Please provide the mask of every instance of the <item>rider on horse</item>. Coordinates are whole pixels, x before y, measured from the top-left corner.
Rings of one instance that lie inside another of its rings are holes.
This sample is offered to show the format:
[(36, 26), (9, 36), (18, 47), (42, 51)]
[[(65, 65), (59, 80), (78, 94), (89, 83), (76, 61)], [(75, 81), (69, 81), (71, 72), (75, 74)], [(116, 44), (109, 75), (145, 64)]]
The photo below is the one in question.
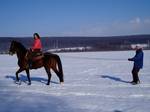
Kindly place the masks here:
[(42, 55), (42, 45), (39, 34), (38, 33), (34, 33), (33, 38), (34, 36), (34, 42), (32, 48), (30, 48), (30, 53), (31, 55), (29, 59), (29, 68), (33, 67), (32, 66), (32, 62), (34, 57), (41, 55)]
[(38, 51), (37, 52), (40, 51), (41, 51), (42, 47), (42, 46), (39, 34), (38, 33), (34, 33), (33, 37), (34, 35), (34, 43), (31, 49), (32, 49), (33, 52), (36, 51), (34, 52)]

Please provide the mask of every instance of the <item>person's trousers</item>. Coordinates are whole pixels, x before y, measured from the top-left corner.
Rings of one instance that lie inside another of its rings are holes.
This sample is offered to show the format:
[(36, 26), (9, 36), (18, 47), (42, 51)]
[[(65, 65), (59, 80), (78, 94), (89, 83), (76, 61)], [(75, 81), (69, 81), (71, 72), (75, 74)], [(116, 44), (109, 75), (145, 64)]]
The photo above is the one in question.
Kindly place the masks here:
[(138, 74), (140, 70), (139, 68), (133, 68), (132, 71), (133, 82), (136, 82), (136, 84), (139, 80), (140, 82)]

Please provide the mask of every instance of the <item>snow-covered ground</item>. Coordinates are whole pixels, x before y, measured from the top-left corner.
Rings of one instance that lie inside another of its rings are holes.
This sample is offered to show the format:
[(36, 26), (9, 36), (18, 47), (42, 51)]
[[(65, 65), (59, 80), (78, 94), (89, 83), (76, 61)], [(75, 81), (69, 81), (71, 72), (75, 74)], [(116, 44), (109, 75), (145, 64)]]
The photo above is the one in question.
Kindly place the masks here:
[(27, 85), (26, 82), (27, 78), (25, 72), (20, 73), (20, 78), (22, 81), (21, 85), (14, 84), (15, 77), (15, 73), (17, 69), (17, 61), (16, 56), (0, 55), (0, 112), (149, 112), (150, 108), (150, 51), (144, 51), (144, 68), (140, 72), (141, 84), (137, 85), (132, 85), (128, 82), (132, 80), (131, 73), (132, 67), (134, 63), (127, 61), (128, 58), (134, 56), (135, 52), (133, 51), (119, 51), (117, 52), (97, 52), (75, 53), (61, 53), (57, 54), (61, 57), (64, 73), (65, 78), (65, 82), (63, 86), (60, 85), (57, 76), (52, 71), (52, 78), (50, 86), (46, 86), (47, 76), (43, 68), (31, 71), (32, 85)]

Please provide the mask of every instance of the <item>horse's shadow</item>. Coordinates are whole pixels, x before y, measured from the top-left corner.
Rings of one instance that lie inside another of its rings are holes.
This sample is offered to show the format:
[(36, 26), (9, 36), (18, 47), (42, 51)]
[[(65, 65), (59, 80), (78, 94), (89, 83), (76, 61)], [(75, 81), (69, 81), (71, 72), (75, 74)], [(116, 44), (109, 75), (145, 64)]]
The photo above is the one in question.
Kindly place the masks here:
[(127, 83), (131, 83), (128, 81), (122, 80), (122, 79), (117, 77), (106, 75), (101, 75), (101, 78), (105, 78), (119, 82)]
[[(31, 77), (31, 81), (34, 81), (46, 84), (47, 83), (47, 79), (39, 77)], [(22, 74), (20, 74), (19, 77), (19, 79), (23, 82), (27, 83), (28, 81), (27, 76), (26, 76)], [(7, 75), (6, 77), (5, 75), (5, 78), (9, 79), (13, 79), (11, 80), (16, 81), (16, 77), (11, 75)], [(50, 81), (50, 82), (55, 84), (59, 84), (59, 83), (54, 81)]]

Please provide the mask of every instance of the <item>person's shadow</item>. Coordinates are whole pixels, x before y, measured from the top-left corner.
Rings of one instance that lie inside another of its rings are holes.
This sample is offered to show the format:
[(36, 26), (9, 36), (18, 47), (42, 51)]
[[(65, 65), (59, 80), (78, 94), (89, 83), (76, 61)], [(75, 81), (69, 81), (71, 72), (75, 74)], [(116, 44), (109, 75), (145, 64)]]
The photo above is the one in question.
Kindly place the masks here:
[[(43, 78), (39, 77), (31, 77), (31, 81), (34, 81), (46, 84), (48, 79)], [(28, 81), (27, 76), (26, 76), (22, 74), (20, 74), (19, 77), (19, 79), (23, 82), (27, 83)], [(11, 79), (14, 81), (16, 80), (16, 77), (11, 75), (7, 75), (8, 76), (4, 76), (6, 77), (4, 78)], [(50, 82), (55, 84), (59, 84), (59, 83), (54, 81), (50, 81)]]
[(101, 75), (101, 78), (104, 78), (116, 81), (126, 83), (131, 83), (128, 81), (122, 80), (122, 79), (117, 77), (106, 75)]

